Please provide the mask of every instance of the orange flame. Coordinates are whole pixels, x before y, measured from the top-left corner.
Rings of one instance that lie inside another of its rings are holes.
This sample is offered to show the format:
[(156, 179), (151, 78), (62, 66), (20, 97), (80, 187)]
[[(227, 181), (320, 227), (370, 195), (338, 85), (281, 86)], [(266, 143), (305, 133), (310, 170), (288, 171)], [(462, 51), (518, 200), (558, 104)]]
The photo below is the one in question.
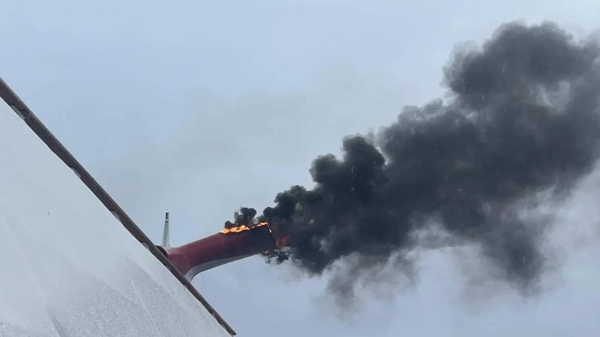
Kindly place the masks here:
[(250, 228), (245, 225), (244, 225), (236, 227), (228, 228), (227, 228), (220, 231), (221, 234), (240, 233), (241, 232), (250, 230)]
[[(266, 226), (272, 234), (273, 232), (267, 222), (262, 222), (255, 225), (249, 225), (251, 226), (244, 225), (228, 228), (222, 229), (219, 233), (227, 235), (229, 234), (240, 233), (245, 231), (249, 231), (256, 227)], [(276, 244), (276, 248), (272, 251), (268, 250), (261, 253), (261, 255), (269, 257), (276, 251), (288, 245), (290, 241), (289, 235), (284, 237), (276, 237), (275, 240)]]
[[(223, 229), (218, 233), (224, 234), (239, 233), (244, 231), (248, 231), (256, 227), (268, 226), (268, 222), (264, 222), (257, 224), (250, 227), (243, 225), (235, 227)], [(270, 229), (269, 227), (269, 231), (271, 231)]]

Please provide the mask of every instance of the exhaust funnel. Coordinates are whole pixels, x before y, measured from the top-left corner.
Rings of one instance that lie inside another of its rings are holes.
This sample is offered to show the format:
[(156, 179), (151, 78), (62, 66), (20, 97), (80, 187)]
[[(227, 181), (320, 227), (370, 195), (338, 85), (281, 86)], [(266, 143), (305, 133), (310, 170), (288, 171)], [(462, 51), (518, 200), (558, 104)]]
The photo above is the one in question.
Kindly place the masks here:
[(276, 248), (276, 242), (270, 230), (268, 225), (266, 223), (251, 227), (242, 226), (222, 231), (218, 233), (198, 240), (179, 247), (161, 247), (166, 256), (178, 270), (182, 274), (190, 281), (199, 273), (234, 261), (272, 250)]

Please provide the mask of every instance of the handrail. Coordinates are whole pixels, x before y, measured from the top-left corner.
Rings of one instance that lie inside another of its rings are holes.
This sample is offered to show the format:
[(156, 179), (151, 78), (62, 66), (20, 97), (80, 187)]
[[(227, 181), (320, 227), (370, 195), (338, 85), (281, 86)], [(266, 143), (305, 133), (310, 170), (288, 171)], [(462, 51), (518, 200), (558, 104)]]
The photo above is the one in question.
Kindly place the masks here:
[(45, 126), (27, 106), (6, 83), (1, 77), (0, 79), (0, 96), (25, 122), (48, 147), (69, 167), (76, 173), (81, 180), (134, 237), (152, 253), (192, 294), (227, 331), (232, 337), (237, 334), (228, 324), (184, 276), (176, 270), (172, 264), (115, 201), (60, 142)]

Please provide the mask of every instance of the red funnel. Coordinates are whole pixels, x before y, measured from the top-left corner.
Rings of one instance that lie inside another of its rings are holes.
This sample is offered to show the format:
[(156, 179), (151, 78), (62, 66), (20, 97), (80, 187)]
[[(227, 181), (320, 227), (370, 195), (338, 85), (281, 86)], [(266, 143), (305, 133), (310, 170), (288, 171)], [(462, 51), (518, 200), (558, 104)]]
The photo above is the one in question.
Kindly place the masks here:
[(162, 247), (171, 263), (190, 281), (199, 273), (212, 268), (244, 258), (262, 253), (276, 248), (276, 242), (267, 224), (262, 226), (257, 226), (238, 232), (230, 232), (226, 234), (220, 233), (201, 239), (179, 247)]

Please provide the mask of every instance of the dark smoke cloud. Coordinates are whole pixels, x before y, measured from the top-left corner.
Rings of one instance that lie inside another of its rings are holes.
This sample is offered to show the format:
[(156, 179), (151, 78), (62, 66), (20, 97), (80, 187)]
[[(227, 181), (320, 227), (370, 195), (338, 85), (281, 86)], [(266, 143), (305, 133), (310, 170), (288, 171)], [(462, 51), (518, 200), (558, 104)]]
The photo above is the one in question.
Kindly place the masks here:
[[(330, 269), (334, 262), (354, 256), (345, 263), (349, 272), (335, 274), (329, 288), (342, 297), (352, 295), (356, 280), (389, 262), (403, 272), (410, 269), (406, 254), (419, 244), (413, 234), (435, 221), (456, 241), (479, 246), (489, 260), (511, 284), (526, 292), (536, 284), (546, 267), (540, 245), (548, 222), (527, 220), (522, 213), (523, 205), (536, 205), (536, 197), (545, 190), (555, 203), (564, 199), (582, 177), (590, 173), (598, 156), (600, 133), (599, 104), (600, 91), (599, 48), (592, 40), (579, 43), (551, 22), (533, 26), (512, 23), (500, 27), (492, 38), (480, 48), (458, 51), (445, 70), (445, 83), (449, 89), (450, 99), (433, 102), (423, 107), (408, 107), (399, 116), (397, 121), (374, 136), (351, 136), (343, 140), (343, 158), (325, 154), (314, 161), (310, 172), (316, 185), (311, 191), (299, 185), (277, 195), (274, 207), (266, 208), (259, 219), (270, 221), (278, 236), (290, 236), (290, 250), (278, 253), (279, 262), (289, 259), (294, 265), (311, 274), (318, 275)], [(252, 208), (244, 208), (236, 216), (235, 223), (247, 223), (257, 215)]]

